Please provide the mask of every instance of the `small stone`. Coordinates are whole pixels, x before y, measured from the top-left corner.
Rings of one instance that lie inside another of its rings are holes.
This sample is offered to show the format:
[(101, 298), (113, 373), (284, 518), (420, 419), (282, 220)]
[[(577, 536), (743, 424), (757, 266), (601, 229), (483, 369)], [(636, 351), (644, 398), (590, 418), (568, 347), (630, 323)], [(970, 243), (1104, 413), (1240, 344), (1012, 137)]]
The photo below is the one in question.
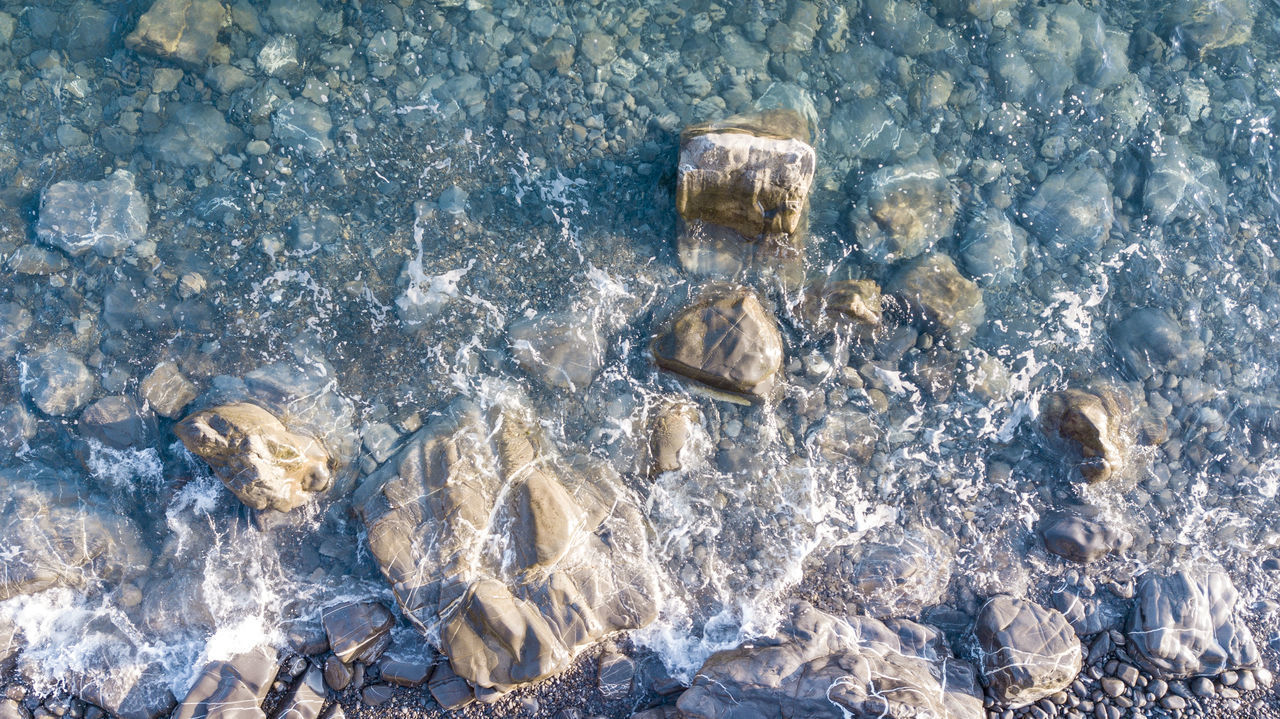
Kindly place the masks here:
[(207, 285), (203, 276), (198, 273), (185, 273), (179, 280), (177, 291), (180, 298), (185, 300), (196, 296), (202, 293), (205, 289)]
[(1114, 219), (1111, 188), (1105, 177), (1097, 169), (1082, 167), (1062, 171), (1047, 178), (1023, 208), (1028, 229), (1059, 256), (1096, 252), (1109, 234)]
[(1162, 707), (1172, 711), (1180, 711), (1185, 709), (1187, 705), (1186, 700), (1182, 697), (1175, 694), (1166, 694), (1159, 702)]
[(427, 681), (433, 667), (429, 662), (415, 661), (384, 660), (380, 666), (380, 676), (382, 680), (396, 686), (405, 687), (418, 687)]
[(273, 136), (283, 145), (296, 151), (316, 157), (324, 156), (333, 150), (333, 143), (330, 137), (332, 126), (332, 119), (327, 111), (310, 101), (302, 99), (296, 99), (288, 102), (275, 112), (272, 118)]
[(986, 310), (982, 291), (977, 285), (960, 274), (951, 258), (945, 254), (935, 253), (916, 259), (897, 271), (891, 278), (886, 289), (904, 299), (913, 312), (928, 325), (940, 330), (956, 348), (964, 348), (984, 323)]
[(266, 74), (275, 77), (282, 77), (293, 73), (298, 70), (300, 66), (297, 58), (298, 40), (292, 35), (277, 35), (268, 40), (259, 52), (256, 59), (257, 66)]
[(1113, 698), (1117, 697), (1124, 693), (1126, 689), (1125, 685), (1121, 680), (1111, 677), (1105, 677), (1100, 680), (1103, 691), (1109, 696)]
[(1198, 696), (1203, 697), (1211, 697), (1215, 695), (1215, 688), (1213, 683), (1208, 677), (1196, 677), (1190, 681), (1190, 685), (1191, 691)]
[(351, 682), (353, 674), (351, 668), (335, 656), (330, 656), (325, 662), (323, 672), (326, 685), (335, 692), (343, 692)]
[(889, 262), (917, 257), (931, 249), (937, 242), (950, 236), (954, 225), (956, 203), (953, 189), (935, 159), (927, 154), (912, 159), (901, 165), (882, 168), (871, 174), (863, 184), (859, 202), (851, 216), (854, 232), (861, 248), (874, 262)]
[(394, 696), (394, 687), (386, 684), (374, 684), (363, 689), (361, 693), (361, 699), (364, 704), (368, 706), (380, 706)]
[(78, 420), (78, 428), (83, 435), (97, 440), (106, 446), (116, 449), (123, 449), (131, 447), (146, 447), (154, 441), (157, 430), (154, 414), (129, 396), (109, 396), (95, 401), (86, 408)]
[(337, 658), (344, 663), (359, 661), (368, 664), (378, 659), (390, 644), (390, 630), (396, 619), (386, 607), (377, 602), (353, 602), (325, 610), (322, 616), (322, 622), (332, 650)]
[(181, 415), (183, 410), (197, 395), (195, 386), (184, 377), (175, 363), (162, 361), (142, 382), (140, 388), (140, 394), (157, 414), (169, 418), (175, 418)]

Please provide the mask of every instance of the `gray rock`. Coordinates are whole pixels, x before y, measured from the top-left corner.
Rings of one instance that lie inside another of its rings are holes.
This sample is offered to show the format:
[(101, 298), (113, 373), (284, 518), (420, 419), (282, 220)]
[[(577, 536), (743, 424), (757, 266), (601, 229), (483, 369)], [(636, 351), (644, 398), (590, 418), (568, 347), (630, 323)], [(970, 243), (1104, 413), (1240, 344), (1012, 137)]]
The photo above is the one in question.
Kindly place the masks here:
[(1222, 212), (1225, 206), (1226, 188), (1220, 176), (1217, 162), (1189, 151), (1179, 137), (1163, 137), (1152, 144), (1148, 161), (1148, 174), (1144, 187), (1144, 205), (1153, 222), (1162, 225), (1174, 219), (1208, 221)]
[(1204, 361), (1206, 350), (1203, 342), (1188, 335), (1178, 323), (1164, 311), (1153, 308), (1139, 308), (1130, 313), (1125, 319), (1112, 327), (1110, 334), (1117, 354), (1137, 377), (1143, 379), (1150, 377), (1157, 372), (1169, 372), (1179, 375), (1187, 375), (1198, 369)]
[(869, 175), (863, 183), (857, 204), (849, 218), (861, 250), (876, 262), (892, 262), (916, 257), (931, 249), (937, 242), (951, 236), (954, 225), (956, 200), (954, 191), (935, 159), (928, 154), (917, 156), (901, 164), (882, 168)]
[(993, 208), (988, 208), (970, 222), (966, 229), (960, 247), (960, 260), (964, 270), (980, 285), (1002, 287), (1007, 286), (1014, 282), (1026, 263), (1027, 236), (1024, 230), (1011, 222), (1005, 214)]
[(1110, 184), (1102, 173), (1092, 167), (1077, 167), (1055, 173), (1047, 178), (1023, 207), (1026, 226), (1054, 255), (1063, 257), (1075, 254), (1087, 256), (1098, 251), (1108, 236), (1114, 219)]
[(1226, 572), (1214, 568), (1178, 570), (1167, 575), (1148, 574), (1141, 579), (1134, 604), (1126, 626), (1130, 646), (1138, 651), (1135, 657), (1148, 669), (1166, 678), (1217, 674), (1223, 671), (1255, 667), (1259, 662), (1259, 653), (1250, 630), (1235, 611), (1239, 596)]
[(36, 418), (20, 403), (14, 403), (0, 408), (0, 447), (8, 450), (13, 453), (20, 451), (36, 434), (37, 426)]
[[(364, 481), (352, 501), (367, 530), (367, 542), (407, 619), (427, 631), (438, 628), (442, 650), (455, 674), (484, 690), (503, 692), (561, 671), (581, 649), (608, 632), (643, 626), (654, 618), (655, 575), (638, 551), (644, 546), (644, 522), (631, 497), (608, 466), (582, 457), (570, 463), (560, 458), (544, 437), (530, 412), (516, 405), (492, 408), (487, 419), (474, 406), (455, 405), (408, 439), (403, 449)], [(451, 678), (437, 667), (430, 689), (440, 699)], [(508, 548), (502, 553), (473, 551), (491, 541)], [(465, 700), (450, 693), (448, 702)]]
[(324, 156), (333, 150), (333, 142), (330, 136), (332, 128), (332, 120), (327, 110), (305, 99), (294, 99), (281, 106), (272, 117), (273, 135), (281, 145), (292, 149), (297, 152), (316, 157)]
[(955, 46), (958, 41), (953, 33), (938, 26), (926, 11), (919, 5), (908, 0), (868, 0), (863, 9), (869, 17), (874, 40), (890, 50), (911, 57), (943, 50)]
[(759, 399), (770, 397), (783, 361), (782, 339), (775, 318), (763, 306), (754, 292), (747, 289), (711, 292), (677, 314), (652, 340), (651, 349), (659, 367), (685, 376), (715, 388)]
[(1171, 40), (1178, 43), (1186, 43), (1197, 57), (1217, 49), (1243, 44), (1249, 41), (1254, 23), (1255, 5), (1247, 0), (1175, 0), (1167, 5), (1162, 20), (1162, 29)]
[(146, 236), (149, 218), (147, 203), (140, 192), (135, 189), (133, 175), (127, 171), (117, 170), (102, 180), (86, 182), (62, 181), (51, 186), (42, 193), (39, 217), (35, 231), (41, 241), (64, 250), (72, 256), (79, 256), (91, 250), (104, 257), (114, 257), (123, 253)]
[(332, 485), (334, 472), (329, 453), (316, 438), (292, 433), (274, 415), (255, 404), (240, 402), (194, 413), (175, 425), (174, 432), (188, 450), (208, 463), (222, 482), (246, 505), (256, 510), (273, 509), (284, 513), (305, 504), (316, 494), (327, 490)]
[(918, 258), (896, 271), (887, 284), (886, 290), (900, 296), (918, 317), (931, 327), (941, 332), (953, 346), (963, 349), (985, 321), (985, 307), (982, 290), (973, 282), (961, 276), (950, 256), (939, 253)]
[(138, 51), (194, 65), (203, 64), (214, 47), (225, 18), (225, 10), (217, 0), (156, 0), (140, 18), (135, 30), (125, 38), (128, 46)]
[(384, 684), (376, 684), (365, 687), (361, 692), (361, 700), (364, 705), (374, 707), (379, 706), (391, 699), (395, 691), (394, 687)]
[(578, 53), (595, 66), (607, 65), (617, 57), (616, 43), (612, 37), (597, 31), (592, 31), (583, 34), (579, 42)]
[(271, 719), (318, 719), (326, 703), (326, 694), (322, 670), (316, 664), (308, 664), (308, 668), (296, 681), (286, 696), (280, 703), (273, 714)]
[(876, 97), (855, 97), (842, 102), (833, 107), (828, 140), (823, 144), (842, 154), (849, 160), (890, 159), (897, 151), (908, 152), (913, 142), (881, 99)]
[(511, 352), (522, 368), (551, 388), (578, 391), (589, 385), (603, 366), (605, 351), (604, 340), (591, 316), (571, 311), (554, 313), (544, 313), (532, 318), (521, 318), (512, 323), (508, 329)]
[(90, 496), (81, 496), (75, 478), (33, 462), (0, 470), (0, 482), (7, 489), (0, 498), (0, 545), (7, 549), (0, 557), (0, 600), (57, 586), (77, 587), (96, 580), (115, 581), (135, 575), (146, 567), (151, 558), (133, 523), (104, 502)]
[(291, 35), (277, 35), (269, 39), (261, 49), (256, 58), (257, 67), (264, 73), (273, 77), (284, 77), (294, 73), (301, 67), (297, 58), (298, 44), (297, 38)]
[(176, 164), (184, 167), (205, 166), (224, 153), (229, 146), (236, 145), (241, 141), (242, 135), (236, 127), (227, 123), (222, 113), (212, 105), (197, 103), (183, 103), (168, 107), (168, 120), (157, 132), (146, 139), (144, 146), (153, 159), (159, 162)]
[(1122, 550), (1131, 541), (1128, 533), (1081, 516), (1059, 512), (1048, 514), (1038, 528), (1048, 551), (1075, 562), (1087, 564), (1096, 561), (1106, 554)]
[(1132, 440), (1132, 428), (1128, 425), (1132, 417), (1133, 403), (1123, 392), (1109, 387), (1099, 387), (1089, 391), (1071, 388), (1043, 396), (1040, 409), (1040, 427), (1051, 443), (1062, 447), (1068, 456), (1079, 459), (1078, 467), (1082, 476), (1091, 483), (1106, 481), (1124, 470)]
[(45, 415), (60, 416), (74, 414), (88, 402), (97, 386), (94, 377), (79, 358), (64, 350), (54, 349), (20, 359), (20, 375), (19, 382), (23, 392)]
[(155, 416), (151, 411), (129, 396), (108, 396), (95, 401), (82, 412), (78, 420), (79, 431), (85, 437), (94, 439), (111, 448), (146, 447), (155, 441), (157, 430)]
[(335, 692), (343, 692), (351, 684), (353, 677), (353, 669), (335, 656), (331, 656), (324, 662), (323, 673), (326, 685)]
[(120, 719), (159, 719), (170, 716), (177, 702), (168, 685), (170, 673), (160, 662), (149, 657), (115, 627), (103, 627), (100, 632), (93, 625), (81, 631), (87, 635), (98, 634), (91, 657), (82, 662), (83, 671), (75, 673), (69, 681), (77, 697)]
[(173, 719), (266, 719), (261, 705), (275, 680), (279, 666), (277, 652), (269, 647), (261, 647), (225, 661), (215, 661), (206, 665), (183, 701), (173, 715)]
[(170, 418), (175, 418), (181, 415), (183, 410), (196, 396), (196, 388), (181, 372), (173, 362), (160, 362), (140, 384), (140, 395), (158, 415)]
[(322, 621), (332, 651), (341, 662), (349, 664), (357, 661), (369, 664), (377, 660), (390, 645), (391, 640), (390, 631), (395, 622), (393, 614), (379, 602), (352, 602), (324, 610)]
[(975, 621), (974, 631), (981, 650), (981, 668), (984, 681), (995, 698), (1013, 708), (1026, 706), (1065, 689), (1074, 681), (1082, 666), (1083, 654), (1080, 642), (1071, 626), (1059, 612), (1039, 606), (1033, 602), (1002, 595), (993, 598), (984, 605)]
[(15, 302), (0, 302), (0, 359), (8, 359), (13, 357), (24, 341), (28, 330), (32, 323), (32, 316), (23, 306)]
[[(1111, 593), (1100, 589), (1090, 580), (1079, 583), (1064, 582), (1053, 587), (1049, 597), (1051, 606), (1063, 614), (1079, 636), (1090, 636), (1109, 629), (1118, 628), (1127, 610), (1127, 605), (1122, 608), (1117, 607), (1116, 603), (1108, 600), (1115, 598)], [(1102, 647), (1097, 640), (1091, 645), (1087, 663), (1092, 663), (1112, 649), (1109, 638)], [(1096, 650), (1100, 656), (1094, 655)]]
[(204, 75), (205, 82), (221, 94), (228, 95), (250, 84), (251, 80), (245, 72), (236, 66), (227, 64), (220, 64), (209, 68)]
[(271, 0), (270, 4), (266, 11), (267, 16), (279, 31), (299, 36), (306, 36), (313, 33), (317, 28), (323, 9), (317, 0)]
[(806, 568), (805, 587), (812, 587), (815, 595), (823, 597), (823, 603), (841, 615), (864, 613), (879, 619), (918, 615), (923, 609), (940, 603), (951, 578), (954, 559), (936, 532), (920, 528), (905, 529), (894, 526), (873, 532), (857, 543), (837, 547), (813, 559)]
[(23, 705), (12, 699), (0, 700), (0, 719), (31, 719), (31, 715)]
[(420, 686), (427, 681), (431, 673), (433, 666), (430, 662), (416, 661), (384, 660), (380, 665), (380, 676), (382, 680), (396, 686), (413, 688)]
[(60, 273), (70, 265), (65, 256), (56, 250), (46, 248), (33, 244), (29, 244), (18, 248), (8, 259), (5, 264), (6, 268), (13, 273), (21, 275), (38, 275), (42, 276)]
[[(651, 478), (663, 473), (682, 469), (686, 463), (686, 452), (695, 450), (699, 435), (705, 436), (705, 431), (701, 430), (701, 413), (694, 403), (678, 399), (666, 403), (658, 410), (650, 424), (649, 445)], [(705, 444), (709, 450), (709, 441)]]
[(689, 719), (717, 719), (723, 717), (850, 717), (981, 719), (986, 715), (973, 669), (967, 663), (951, 657), (939, 632), (905, 620), (883, 622), (859, 615), (843, 620), (801, 603), (792, 607), (791, 614), (774, 638), (711, 655), (695, 675), (694, 682), (677, 703), (680, 718)]
[(623, 697), (629, 694), (633, 687), (637, 672), (635, 662), (625, 655), (607, 651), (602, 653), (597, 661), (597, 685), (601, 692), (606, 698), (615, 699)]
[(465, 679), (457, 675), (453, 670), (449, 662), (445, 661), (436, 666), (428, 682), (428, 690), (439, 705), (446, 710), (458, 709), (474, 702), (475, 698), (471, 687)]

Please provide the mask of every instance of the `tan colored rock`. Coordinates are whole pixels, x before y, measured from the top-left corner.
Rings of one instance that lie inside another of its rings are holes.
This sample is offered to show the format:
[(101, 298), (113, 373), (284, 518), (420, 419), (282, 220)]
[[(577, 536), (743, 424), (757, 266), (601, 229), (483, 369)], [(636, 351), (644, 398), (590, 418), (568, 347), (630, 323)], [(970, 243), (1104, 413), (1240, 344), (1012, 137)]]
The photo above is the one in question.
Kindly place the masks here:
[(935, 253), (916, 259), (900, 270), (891, 279), (887, 289), (903, 298), (916, 314), (935, 329), (940, 331), (955, 347), (964, 348), (985, 320), (985, 307), (982, 290), (972, 281), (962, 276), (949, 256), (941, 253)]
[(687, 220), (699, 220), (731, 228), (750, 241), (773, 234), (792, 235), (801, 229), (816, 168), (816, 154), (809, 140), (808, 124), (797, 112), (790, 110), (771, 110), (761, 113), (733, 117), (722, 121), (691, 126), (682, 133), (676, 199), (677, 211)]
[(197, 397), (196, 387), (185, 377), (173, 362), (162, 362), (141, 382), (140, 393), (155, 413), (168, 418), (174, 418), (180, 415), (185, 407)]
[(332, 470), (328, 453), (318, 440), (291, 432), (271, 413), (253, 403), (240, 402), (194, 413), (175, 425), (174, 430), (187, 449), (208, 463), (219, 478), (245, 505), (257, 510), (272, 509), (284, 512), (303, 505), (315, 494), (327, 490), (332, 482)]
[(882, 316), (881, 288), (874, 280), (846, 280), (829, 283), (824, 289), (825, 308), (829, 311), (845, 318), (865, 325), (876, 326), (880, 324)]
[(669, 325), (652, 340), (651, 349), (659, 366), (715, 388), (760, 399), (770, 396), (783, 360), (782, 339), (775, 319), (750, 289), (735, 289), (705, 297), (679, 313)]
[(1091, 483), (1104, 481), (1122, 471), (1130, 441), (1125, 425), (1133, 409), (1132, 402), (1118, 392), (1108, 389), (1100, 389), (1090, 392), (1072, 388), (1048, 395), (1042, 401), (1040, 411), (1041, 428), (1051, 441), (1067, 445), (1068, 450), (1083, 458), (1079, 468), (1084, 478)]
[(156, 0), (140, 18), (134, 31), (126, 37), (126, 44), (135, 50), (196, 65), (203, 64), (214, 46), (225, 17), (225, 8), (215, 0)]
[(694, 428), (701, 423), (701, 415), (696, 405), (686, 401), (674, 401), (668, 403), (659, 410), (651, 423), (649, 443), (650, 459), (650, 475), (654, 477), (665, 472), (682, 469), (681, 454), (691, 439)]

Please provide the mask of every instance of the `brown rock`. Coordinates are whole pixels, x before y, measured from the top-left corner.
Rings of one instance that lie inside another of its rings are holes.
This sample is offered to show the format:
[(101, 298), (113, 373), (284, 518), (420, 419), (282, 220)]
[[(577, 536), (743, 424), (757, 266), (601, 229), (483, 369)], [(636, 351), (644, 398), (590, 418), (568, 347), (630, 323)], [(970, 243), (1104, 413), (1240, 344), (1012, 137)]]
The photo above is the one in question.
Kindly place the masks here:
[(203, 64), (213, 48), (224, 20), (225, 10), (217, 0), (156, 0), (140, 18), (134, 31), (127, 36), (126, 43), (135, 50), (196, 65)]
[(149, 404), (155, 413), (168, 418), (174, 418), (180, 415), (182, 411), (197, 395), (195, 386), (185, 377), (173, 362), (161, 362), (153, 370), (143, 381), (140, 388), (140, 394)]
[(651, 425), (649, 442), (650, 458), (650, 474), (655, 477), (661, 473), (682, 469), (680, 454), (689, 441), (694, 427), (700, 423), (701, 417), (698, 408), (690, 402), (674, 400), (658, 411)]
[(318, 440), (290, 432), (275, 416), (254, 404), (240, 402), (198, 412), (187, 417), (173, 428), (187, 449), (208, 463), (219, 478), (246, 505), (257, 510), (272, 509), (285, 512), (305, 504), (314, 494), (327, 490), (332, 482), (332, 470), (328, 453)]
[(941, 331), (955, 347), (964, 348), (985, 320), (985, 307), (982, 290), (973, 282), (962, 276), (949, 256), (938, 253), (919, 258), (897, 272), (890, 281), (889, 290), (903, 298), (917, 315), (927, 323)]
[(1041, 428), (1051, 441), (1067, 444), (1067, 449), (1083, 458), (1079, 466), (1081, 474), (1091, 483), (1107, 480), (1122, 470), (1130, 441), (1124, 426), (1133, 405), (1123, 395), (1109, 389), (1099, 389), (1096, 394), (1077, 389), (1068, 389), (1045, 396), (1041, 404)]
[(759, 398), (767, 397), (774, 388), (777, 373), (781, 369), (783, 357), (782, 339), (775, 319), (762, 305), (753, 291), (738, 289), (704, 298), (679, 313), (666, 329), (654, 338), (651, 348), (659, 366), (716, 388)]

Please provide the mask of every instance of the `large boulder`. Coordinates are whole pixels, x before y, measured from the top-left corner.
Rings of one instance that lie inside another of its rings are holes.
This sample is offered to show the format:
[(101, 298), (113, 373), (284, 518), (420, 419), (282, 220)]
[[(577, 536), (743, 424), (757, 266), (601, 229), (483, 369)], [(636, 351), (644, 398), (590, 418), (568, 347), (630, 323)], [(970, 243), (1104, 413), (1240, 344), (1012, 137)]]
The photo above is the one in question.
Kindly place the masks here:
[(272, 414), (256, 404), (240, 402), (194, 413), (175, 425), (174, 431), (187, 449), (208, 463), (220, 480), (246, 505), (257, 510), (271, 509), (284, 512), (306, 504), (315, 494), (326, 491), (332, 483), (333, 470), (328, 452), (317, 439), (291, 432)]
[(986, 716), (974, 671), (968, 663), (952, 658), (938, 631), (906, 620), (884, 622), (860, 615), (843, 620), (799, 602), (775, 637), (711, 655), (696, 674), (692, 685), (678, 700), (679, 716), (688, 719), (721, 719), (727, 717), (803, 717), (810, 718), (881, 717), (885, 719), (980, 719)]
[(658, 366), (715, 388), (759, 399), (772, 395), (783, 358), (782, 338), (775, 319), (750, 289), (737, 289), (709, 294), (683, 310), (652, 340), (651, 348)]
[(1123, 470), (1132, 440), (1128, 425), (1132, 410), (1132, 402), (1121, 392), (1108, 388), (1100, 388), (1090, 391), (1070, 388), (1044, 396), (1039, 412), (1041, 428), (1052, 444), (1062, 447), (1068, 455), (1077, 458), (1080, 473), (1090, 483), (1105, 481)]
[(269, 647), (261, 647), (226, 660), (209, 662), (173, 715), (173, 719), (266, 719), (261, 706), (275, 679), (279, 668), (279, 662), (276, 650)]
[(791, 236), (801, 229), (816, 168), (816, 154), (809, 140), (808, 121), (795, 110), (769, 110), (765, 112), (690, 126), (682, 133), (676, 196), (677, 212), (687, 220), (706, 222), (727, 227), (752, 240), (772, 235)]
[(1080, 641), (1064, 616), (1056, 610), (1043, 607), (1033, 602), (1002, 595), (993, 598), (985, 604), (976, 619), (974, 630), (981, 652), (981, 668), (984, 682), (997, 700), (1014, 708), (1025, 706), (1063, 690), (1074, 681), (1082, 666), (1083, 654)]
[(149, 212), (144, 196), (135, 188), (133, 174), (119, 169), (102, 180), (86, 182), (64, 181), (53, 184), (42, 193), (36, 236), (43, 242), (63, 250), (74, 257), (92, 250), (104, 257), (114, 257), (121, 254), (147, 235)]
[(1181, 569), (1166, 575), (1148, 574), (1141, 579), (1127, 625), (1129, 643), (1137, 652), (1136, 658), (1158, 675), (1170, 677), (1209, 675), (1258, 665), (1259, 653), (1251, 632), (1235, 611), (1239, 595), (1228, 575), (1219, 569)]
[(954, 226), (956, 203), (955, 192), (935, 159), (922, 154), (900, 165), (885, 167), (874, 172), (864, 181), (860, 198), (851, 215), (851, 223), (862, 251), (877, 262), (888, 262), (915, 257), (929, 250), (938, 242), (950, 236)]
[(21, 594), (29, 594), (57, 586), (78, 586), (98, 580), (115, 581), (136, 574), (148, 565), (150, 556), (134, 524), (106, 503), (85, 494), (78, 486), (75, 478), (39, 465), (29, 463), (0, 471), (0, 485), (6, 489), (0, 495), (0, 548), (0, 601)]
[(147, 11), (141, 16), (135, 29), (125, 38), (128, 46), (139, 51), (193, 65), (202, 65), (212, 50), (225, 18), (225, 8), (216, 0), (155, 0)]
[(406, 617), (430, 635), (435, 635), (454, 672), (478, 688), (503, 692), (561, 671), (581, 650), (606, 633), (645, 625), (655, 617), (656, 579), (646, 557), (645, 522), (635, 500), (608, 466), (587, 458), (563, 459), (549, 442), (531, 412), (511, 400), (485, 411), (469, 404), (454, 405), (409, 438), (400, 452), (370, 475), (357, 490), (353, 504), (367, 531), (367, 542)]
[(972, 281), (962, 276), (957, 269), (953, 260), (946, 254), (937, 253), (918, 258), (897, 271), (890, 280), (886, 289), (902, 298), (917, 316), (956, 347), (965, 347), (985, 321), (985, 307), (982, 290)]

